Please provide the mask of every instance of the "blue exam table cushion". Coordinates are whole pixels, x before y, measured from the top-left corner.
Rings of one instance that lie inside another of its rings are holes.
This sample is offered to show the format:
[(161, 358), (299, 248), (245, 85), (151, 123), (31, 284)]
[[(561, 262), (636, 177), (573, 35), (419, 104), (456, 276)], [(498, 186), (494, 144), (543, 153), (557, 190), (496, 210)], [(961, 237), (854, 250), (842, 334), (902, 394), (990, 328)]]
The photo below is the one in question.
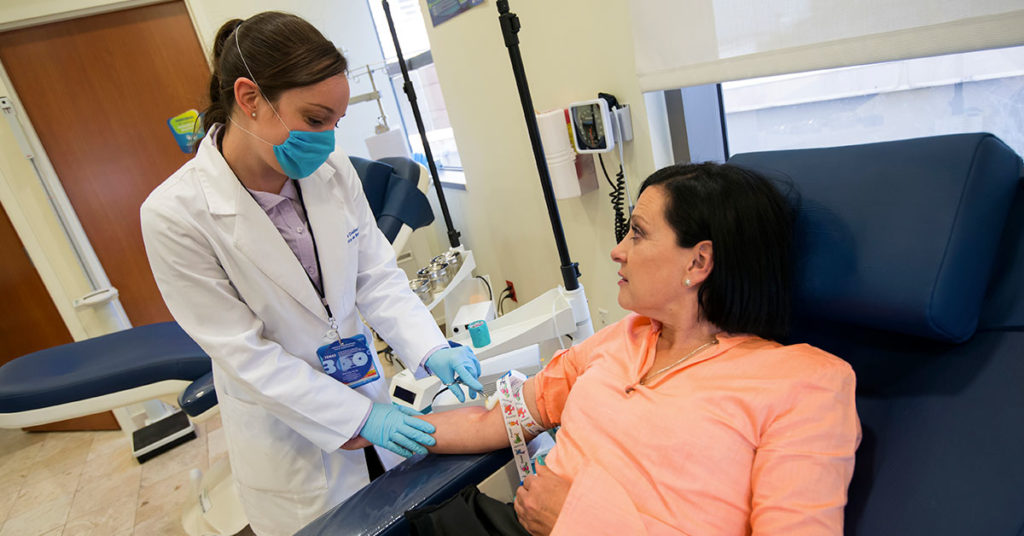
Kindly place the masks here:
[(17, 358), (0, 367), (0, 413), (14, 413), (44, 408), (84, 400), (169, 380), (191, 381), (211, 371), (210, 358), (174, 321), (138, 327), (43, 350)]

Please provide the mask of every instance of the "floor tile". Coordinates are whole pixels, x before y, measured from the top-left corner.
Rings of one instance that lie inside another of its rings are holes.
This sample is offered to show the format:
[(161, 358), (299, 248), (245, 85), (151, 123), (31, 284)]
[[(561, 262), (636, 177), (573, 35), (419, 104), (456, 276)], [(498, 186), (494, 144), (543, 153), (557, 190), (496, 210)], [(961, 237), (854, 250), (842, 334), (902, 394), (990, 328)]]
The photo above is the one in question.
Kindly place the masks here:
[(3, 527), (0, 531), (0, 536), (35, 536), (45, 534), (63, 526), (67, 518), (67, 514), (70, 509), (72, 499), (72, 495), (68, 495), (55, 500), (37, 505), (32, 509), (24, 512), (18, 516), (10, 516), (4, 523)]
[(46, 440), (46, 434), (36, 433), (30, 433), (19, 430), (0, 429), (0, 460), (9, 453), (15, 452), (25, 447), (35, 446)]
[(72, 478), (77, 479), (80, 475), (88, 456), (93, 436), (87, 432), (58, 432), (49, 433), (47, 439), (42, 444), (32, 465), (29, 480), (41, 480), (62, 475), (66, 478)]
[(82, 470), (81, 466), (75, 469), (71, 469), (64, 473), (53, 476), (47, 476), (41, 479), (36, 478), (39, 472), (30, 473), (23, 484), (11, 508), (7, 514), (7, 518), (16, 518), (36, 509), (41, 505), (56, 503), (69, 502), (73, 499), (78, 483), (78, 478)]
[(135, 520), (137, 534), (151, 534), (146, 532), (140, 532), (139, 526), (162, 527), (161, 520), (171, 519), (181, 530), (180, 519), (180, 514), (185, 501), (189, 497), (191, 488), (188, 472), (177, 472), (158, 482), (148, 485), (144, 485), (140, 488)]
[(40, 460), (58, 453), (76, 452), (84, 450), (87, 454), (95, 437), (101, 433), (97, 432), (52, 432), (45, 433), (46, 437), (40, 448), (39, 456)]
[[(131, 502), (129, 510), (133, 521), (140, 489), (141, 475), (141, 468), (137, 466), (130, 466), (120, 470), (107, 473), (97, 473), (97, 476), (83, 476), (76, 491), (68, 519), (78, 519), (87, 517), (89, 513), (101, 512), (112, 505), (120, 505), (122, 501), (127, 500)], [(95, 467), (88, 467), (87, 470), (91, 470)]]
[(8, 475), (0, 478), (0, 527), (6, 519), (22, 488), (27, 475), (27, 471), (22, 472), (14, 471)]
[(173, 516), (169, 517), (152, 519), (136, 525), (133, 534), (136, 536), (184, 536), (184, 530), (178, 516)]
[(40, 444), (45, 440), (44, 434), (29, 434), (19, 431), (12, 431), (21, 436), (13, 436), (9, 434), (10, 430), (0, 430), (3, 433), (2, 437), (16, 438), (12, 441), (6, 441), (0, 453), (0, 478), (16, 473), (21, 473), (27, 475), (32, 464), (38, 456)]
[(194, 468), (206, 471), (215, 462), (228, 456), (219, 414), (196, 426), (198, 438), (159, 455), (141, 465), (131, 454), (130, 438), (122, 432), (63, 432), (31, 433), (0, 429), (0, 536), (182, 536), (184, 532), (180, 520), (182, 508), (190, 493), (189, 472)]
[(131, 439), (128, 435), (121, 431), (111, 431), (107, 432), (97, 432), (94, 437), (88, 456), (88, 460), (101, 456), (105, 456), (117, 452), (131, 456)]
[(132, 533), (134, 526), (138, 492), (137, 488), (131, 493), (123, 494), (118, 498), (101, 503), (99, 507), (93, 510), (76, 513), (75, 509), (82, 497), (76, 497), (63, 532), (62, 536), (107, 536), (119, 533)]
[(208, 466), (206, 436), (201, 436), (188, 442), (177, 446), (171, 450), (161, 454), (142, 464), (142, 486), (148, 486), (165, 479), (173, 474), (186, 474), (193, 468), (205, 471)]

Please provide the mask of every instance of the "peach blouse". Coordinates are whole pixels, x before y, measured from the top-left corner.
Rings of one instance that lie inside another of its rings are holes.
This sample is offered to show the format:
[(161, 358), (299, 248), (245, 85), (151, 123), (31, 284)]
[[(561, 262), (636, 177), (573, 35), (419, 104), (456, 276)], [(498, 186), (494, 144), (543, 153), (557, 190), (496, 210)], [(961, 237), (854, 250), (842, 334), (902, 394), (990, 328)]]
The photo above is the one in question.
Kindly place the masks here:
[(556, 445), (545, 461), (554, 473), (573, 482), (553, 533), (557, 535), (595, 534), (790, 535), (842, 534), (846, 494), (854, 466), (854, 454), (861, 436), (855, 405), (855, 375), (846, 361), (806, 344), (786, 346), (751, 335), (719, 335), (719, 341), (645, 385), (638, 383), (654, 362), (660, 323), (634, 313), (569, 349), (561, 352), (536, 376), (537, 402), (544, 425), (560, 425)]

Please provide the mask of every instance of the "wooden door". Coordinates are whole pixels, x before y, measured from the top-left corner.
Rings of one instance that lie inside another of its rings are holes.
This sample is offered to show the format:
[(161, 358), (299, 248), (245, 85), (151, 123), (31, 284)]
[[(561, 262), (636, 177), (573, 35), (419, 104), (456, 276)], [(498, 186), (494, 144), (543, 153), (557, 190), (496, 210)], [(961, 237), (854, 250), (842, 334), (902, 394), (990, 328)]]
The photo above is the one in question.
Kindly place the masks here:
[[(0, 365), (23, 355), (47, 348), (73, 342), (73, 339), (14, 229), (5, 211), (0, 208), (0, 254), (4, 255), (0, 266), (0, 294), (4, 299), (4, 307), (0, 308)], [(111, 411), (100, 414), (34, 428), (30, 430), (115, 430), (120, 429)]]
[(154, 188), (191, 157), (177, 147), (166, 120), (193, 107), (201, 111), (206, 102), (210, 72), (184, 4), (176, 1), (0, 33), (0, 59), (113, 286), (119, 290), (121, 301), (133, 326), (172, 320), (156, 287), (144, 250), (139, 221), (139, 206)]

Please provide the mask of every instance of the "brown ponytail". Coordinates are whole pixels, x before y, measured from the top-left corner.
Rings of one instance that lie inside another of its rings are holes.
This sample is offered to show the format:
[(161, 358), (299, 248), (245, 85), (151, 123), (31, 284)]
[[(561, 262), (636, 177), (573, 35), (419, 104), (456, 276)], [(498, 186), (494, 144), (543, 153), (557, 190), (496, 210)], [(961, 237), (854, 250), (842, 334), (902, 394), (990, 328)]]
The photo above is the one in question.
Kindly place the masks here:
[(222, 95), (219, 67), (225, 44), (233, 32), (243, 21), (239, 19), (232, 19), (221, 26), (216, 35), (213, 50), (213, 63), (214, 69), (210, 81), (209, 94), (210, 104), (203, 113), (202, 120), (204, 130), (208, 130), (214, 123), (225, 123), (230, 112), (230, 106), (224, 106), (225, 99)]
[(283, 90), (311, 85), (347, 71), (347, 62), (336, 46), (322, 35), (314, 26), (298, 16), (279, 12), (264, 12), (245, 20), (233, 19), (221, 26), (214, 41), (213, 66), (209, 92), (210, 104), (202, 115), (202, 127), (207, 131), (216, 123), (226, 123), (235, 104), (234, 83), (239, 78), (255, 79), (265, 97), (274, 103)]

